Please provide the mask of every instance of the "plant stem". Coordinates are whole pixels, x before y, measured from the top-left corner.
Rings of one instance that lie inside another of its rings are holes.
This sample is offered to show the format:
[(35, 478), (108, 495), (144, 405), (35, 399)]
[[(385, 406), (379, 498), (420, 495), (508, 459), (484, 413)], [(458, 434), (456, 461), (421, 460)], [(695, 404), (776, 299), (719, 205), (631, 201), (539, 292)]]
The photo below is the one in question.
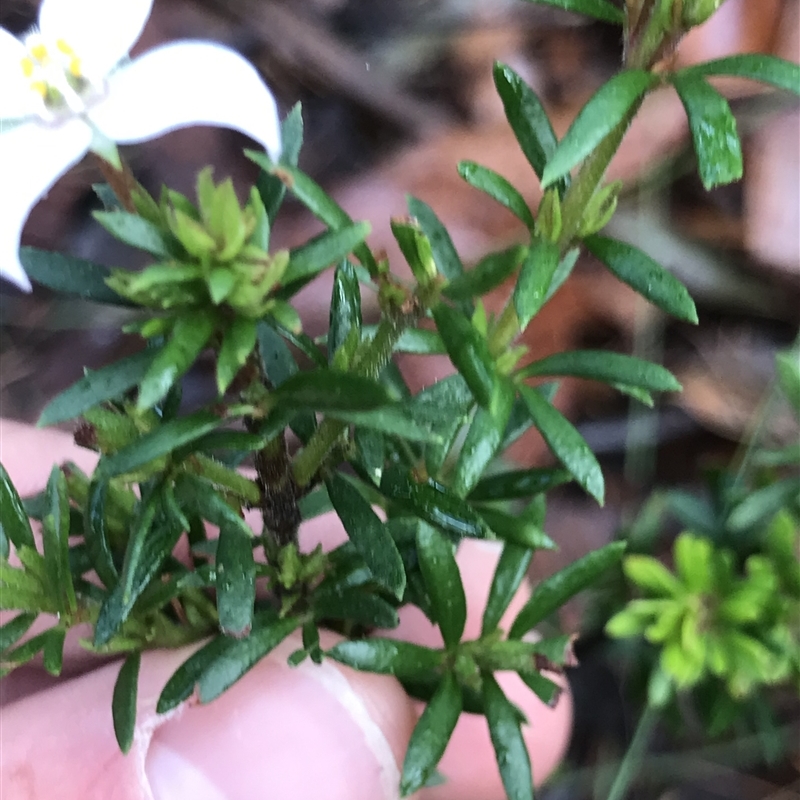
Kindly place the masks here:
[(647, 748), (658, 718), (658, 709), (649, 703), (645, 708), (639, 720), (631, 742), (622, 760), (606, 800), (623, 800), (631, 783), (637, 774), (646, 754)]

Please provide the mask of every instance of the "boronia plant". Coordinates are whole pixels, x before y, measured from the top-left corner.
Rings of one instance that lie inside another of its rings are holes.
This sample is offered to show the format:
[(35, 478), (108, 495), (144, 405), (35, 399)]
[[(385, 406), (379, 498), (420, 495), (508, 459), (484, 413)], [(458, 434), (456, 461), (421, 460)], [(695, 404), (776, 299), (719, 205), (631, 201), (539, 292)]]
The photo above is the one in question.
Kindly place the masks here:
[[(546, 491), (572, 480), (602, 504), (605, 484), (597, 460), (577, 430), (552, 404), (561, 375), (600, 380), (650, 405), (654, 394), (681, 389), (668, 370), (634, 357), (601, 351), (564, 352), (528, 364), (519, 337), (586, 251), (655, 306), (686, 322), (698, 321), (688, 291), (649, 254), (601, 233), (614, 212), (621, 185), (604, 181), (605, 170), (647, 94), (677, 90), (687, 113), (702, 182), (709, 189), (741, 178), (742, 154), (732, 110), (706, 79), (731, 74), (800, 94), (799, 67), (767, 55), (741, 55), (673, 71), (668, 58), (684, 33), (710, 16), (722, 0), (626, 0), (623, 9), (608, 0), (547, 0), (548, 4), (622, 26), (624, 67), (590, 99), (560, 142), (536, 93), (507, 65), (496, 63), (493, 76), (510, 125), (545, 194), (534, 210), (507, 179), (473, 162), (458, 165), (463, 178), (514, 213), (529, 229), (526, 240), (466, 268), (433, 208), (409, 197), (408, 217), (392, 220), (392, 230), (414, 278), (405, 282), (367, 243), (368, 230), (296, 167), (304, 133), (299, 107), (282, 121), (280, 158), (248, 151), (263, 173), (242, 207), (229, 180), (216, 182), (210, 167), (199, 172), (193, 198), (166, 188), (153, 198), (106, 145), (108, 183), (95, 188), (105, 208), (94, 217), (118, 239), (151, 255), (152, 263), (137, 274), (27, 247), (18, 259), (32, 281), (67, 295), (130, 309), (141, 352), (89, 373), (49, 403), (40, 425), (76, 420), (75, 441), (101, 454), (90, 476), (70, 463), (55, 466), (41, 494), (21, 500), (4, 470), (0, 471), (0, 582), (3, 608), (20, 612), (0, 630), (4, 674), (43, 652), (46, 670), (58, 675), (66, 630), (89, 621), (94, 632), (83, 646), (97, 654), (124, 653), (112, 709), (119, 746), (125, 752), (133, 739), (138, 669), (141, 651), (207, 640), (170, 678), (157, 704), (166, 713), (193, 695), (210, 703), (294, 631), (301, 630), (303, 646), (289, 661), (333, 659), (356, 669), (394, 675), (412, 695), (429, 702), (412, 735), (403, 766), (401, 792), (410, 795), (431, 778), (461, 712), (486, 715), (506, 792), (514, 800), (533, 797), (531, 770), (520, 728), (525, 721), (495, 680), (495, 672), (513, 670), (546, 703), (558, 702), (559, 687), (552, 679), (572, 658), (569, 634), (531, 640), (528, 633), (623, 557), (624, 542), (610, 543), (539, 583), (507, 631), (498, 626), (536, 551), (555, 547), (543, 530)], [(499, 540), (503, 546), (477, 640), (462, 641), (467, 606), (453, 550), (464, 536)], [(292, 251), (270, 252), (270, 231), (287, 190), (324, 223), (327, 231)], [(328, 332), (316, 340), (308, 336), (291, 299), (331, 266), (335, 270)], [(407, 353), (448, 355), (456, 372), (412, 396), (392, 358)], [(444, 645), (437, 649), (369, 634), (396, 626), (400, 606), (414, 604), (439, 627)], [(300, 550), (297, 535), (301, 522), (333, 508), (350, 540), (330, 552)], [(559, 465), (512, 470), (500, 459), (507, 447), (531, 427), (539, 430)], [(206, 407), (181, 413), (181, 379), (201, 357), (213, 359), (217, 396)], [(613, 633), (629, 633), (667, 613), (680, 595), (675, 578), (661, 574), (666, 598), (632, 608), (612, 623)], [(746, 580), (732, 585), (729, 600), (773, 586), (754, 563)], [(683, 561), (718, 559), (703, 542), (686, 536), (677, 543)], [(488, 315), (482, 297), (508, 280), (514, 286), (500, 314)], [(375, 326), (362, 323), (361, 292), (375, 292), (381, 316)], [(654, 565), (628, 560), (626, 569), (634, 580), (651, 587)], [(39, 614), (54, 615), (55, 624), (31, 639), (24, 636)], [(321, 626), (346, 634), (331, 650), (320, 646)], [(262, 514), (261, 530), (251, 530), (242, 512), (255, 508)], [(175, 557), (176, 543), (187, 536), (191, 557)], [(30, 519), (42, 525), (42, 547), (34, 536)], [(254, 477), (238, 471), (239, 465), (254, 465)], [(21, 566), (8, 562), (13, 547)]]

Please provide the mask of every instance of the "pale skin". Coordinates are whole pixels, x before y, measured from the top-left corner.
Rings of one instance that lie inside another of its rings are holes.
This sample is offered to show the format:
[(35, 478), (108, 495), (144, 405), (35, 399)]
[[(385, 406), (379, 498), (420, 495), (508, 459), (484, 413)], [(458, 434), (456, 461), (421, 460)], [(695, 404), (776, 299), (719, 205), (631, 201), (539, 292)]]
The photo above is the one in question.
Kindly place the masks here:
[[(191, 650), (149, 652), (142, 658), (136, 736), (129, 756), (120, 755), (113, 733), (110, 705), (119, 662), (101, 662), (81, 651), (77, 636), (67, 639), (65, 673), (73, 677), (47, 682), (33, 666), (4, 680), (0, 752), (0, 796), (7, 800), (144, 800), (251, 800), (262, 797), (280, 800), (368, 800), (395, 798), (405, 749), (420, 709), (393, 678), (355, 672), (327, 660), (320, 668), (308, 662), (293, 670), (286, 665), (286, 656), (299, 645), (295, 639), (285, 642), (218, 700), (204, 706), (190, 702), (166, 719), (155, 714), (155, 703), (163, 684)], [(422, 800), (502, 800), (504, 796), (484, 718), (464, 714), (439, 767), (448, 782), (415, 795)], [(76, 448), (68, 434), (0, 420), (0, 458), (23, 496), (41, 489), (53, 464), (71, 460), (90, 470), (97, 458), (94, 453)], [(565, 692), (555, 709), (546, 708), (513, 674), (499, 674), (501, 685), (526, 714), (530, 724), (524, 729), (537, 785), (543, 781), (564, 756), (571, 724), (571, 698)], [(459, 549), (458, 560), (468, 597), (467, 639), (479, 635), (480, 618), (499, 551), (475, 541)], [(334, 546), (345, 537), (336, 517), (326, 516), (312, 521), (301, 529), (301, 544)], [(427, 644), (439, 643), (437, 631), (414, 608), (401, 611), (402, 623), (395, 635)], [(530, 590), (524, 586), (506, 616), (511, 618)], [(329, 633), (322, 644), (329, 647), (335, 637)]]

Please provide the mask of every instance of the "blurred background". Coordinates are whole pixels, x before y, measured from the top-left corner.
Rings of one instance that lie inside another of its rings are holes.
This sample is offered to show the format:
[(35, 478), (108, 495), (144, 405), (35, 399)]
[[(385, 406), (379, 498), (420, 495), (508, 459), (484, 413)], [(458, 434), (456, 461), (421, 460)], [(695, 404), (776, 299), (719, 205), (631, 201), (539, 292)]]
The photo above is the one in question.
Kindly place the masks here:
[[(674, 371), (685, 390), (651, 410), (588, 382), (565, 380), (556, 401), (601, 458), (607, 481), (607, 504), (602, 510), (576, 490), (564, 489), (550, 501), (546, 528), (561, 550), (535, 558), (534, 574), (541, 576), (610, 540), (665, 490), (701, 495), (710, 470), (729, 463), (749, 435), (773, 375), (774, 354), (793, 342), (800, 323), (800, 113), (796, 99), (731, 78), (719, 83), (737, 118), (746, 156), (744, 182), (705, 193), (697, 176), (685, 115), (675, 93), (662, 91), (648, 98), (611, 168), (611, 177), (623, 179), (626, 189), (610, 233), (643, 248), (684, 282), (697, 302), (701, 323), (694, 327), (668, 319), (586, 257), (525, 334), (532, 358), (575, 347), (604, 347), (658, 361)], [(353, 218), (372, 222), (371, 248), (387, 251), (396, 270), (403, 271), (389, 228), (390, 216), (404, 214), (407, 192), (429, 203), (447, 226), (466, 264), (524, 237), (525, 231), (511, 214), (462, 182), (455, 167), (464, 158), (486, 164), (512, 181), (536, 208), (541, 191), (504, 119), (490, 74), (494, 59), (508, 63), (538, 91), (560, 136), (584, 102), (618, 67), (621, 57), (620, 29), (519, 0), (156, 0), (152, 17), (133, 54), (178, 38), (209, 38), (235, 48), (255, 64), (276, 94), (282, 113), (302, 101), (306, 135), (300, 166), (335, 196)], [(124, 320), (119, 310), (58, 298), (41, 289), (28, 296), (3, 283), (0, 292), (0, 413), (33, 422), (48, 399), (80, 377), (84, 366), (97, 367), (136, 347), (120, 330)], [(541, 796), (550, 799), (599, 797), (593, 765), (620, 756), (637, 714), (620, 673), (588, 632), (581, 666), (572, 677), (578, 711), (571, 758)], [(656, 754), (642, 798), (800, 798), (800, 747), (769, 760), (759, 748), (712, 754), (699, 747), (677, 765)], [(103, 179), (89, 158), (60, 180), (30, 216), (22, 243), (131, 269), (144, 265), (139, 255), (110, 238), (90, 217), (98, 203), (90, 185)], [(800, 0), (727, 0), (718, 15), (684, 40), (674, 59), (681, 65), (739, 52), (767, 52), (800, 61)], [(233, 132), (201, 128), (176, 132), (124, 152), (138, 179), (153, 192), (163, 183), (192, 196), (197, 170), (212, 163), (217, 180), (230, 175), (243, 195), (258, 173), (241, 152), (247, 141)], [(295, 246), (319, 231), (319, 225), (301, 207), (287, 201), (273, 235), (273, 249)], [(299, 301), (307, 333), (325, 331), (330, 284), (323, 279), (303, 292)], [(789, 411), (777, 403), (763, 419), (763, 435), (776, 444), (798, 441), (798, 429)], [(0, 6), (0, 25), (17, 34), (36, 23), (36, 1), (6, 0)], [(417, 389), (446, 373), (442, 361), (409, 358), (403, 363), (410, 384)], [(525, 465), (548, 464), (546, 447), (536, 435), (517, 443), (511, 456)], [(212, 383), (202, 369), (188, 378), (184, 396), (193, 404), (208, 398)], [(585, 601), (569, 607), (560, 622), (572, 631), (586, 625)], [(798, 735), (796, 701), (790, 697), (775, 713)], [(675, 518), (664, 523), (667, 539), (680, 528)], [(489, 305), (499, 310), (506, 296), (498, 290)]]

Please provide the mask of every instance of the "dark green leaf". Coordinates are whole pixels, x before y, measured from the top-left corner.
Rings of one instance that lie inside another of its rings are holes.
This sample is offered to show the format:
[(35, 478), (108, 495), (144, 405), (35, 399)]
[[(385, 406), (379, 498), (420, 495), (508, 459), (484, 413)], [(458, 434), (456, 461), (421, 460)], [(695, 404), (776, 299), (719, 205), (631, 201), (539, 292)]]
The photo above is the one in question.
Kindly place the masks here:
[(554, 273), (544, 300), (545, 304), (549, 300), (564, 283), (571, 274), (580, 254), (580, 247), (574, 247), (566, 252), (559, 262)]
[(602, 505), (604, 496), (604, 483), (602, 471), (593, 453), (583, 438), (567, 419), (535, 390), (525, 386), (520, 386), (520, 393), (527, 404), (535, 425), (542, 435), (552, 452), (571, 473), (582, 487)]
[(38, 615), (34, 613), (22, 613), (0, 626), (0, 653), (4, 653), (16, 643), (30, 628)]
[(69, 564), (70, 511), (66, 480), (63, 472), (56, 465), (52, 470), (48, 481), (47, 490), (49, 506), (49, 513), (43, 526), (43, 548), (48, 585), (51, 595), (56, 598), (60, 612), (74, 613), (77, 608), (77, 604)]
[(745, 499), (734, 508), (727, 520), (726, 528), (735, 532), (741, 532), (759, 525), (766, 525), (778, 511), (793, 500), (800, 498), (800, 478), (788, 478), (783, 480), (770, 484), (747, 495)]
[(592, 152), (595, 148), (628, 114), (640, 98), (659, 81), (658, 76), (644, 70), (626, 70), (613, 77), (598, 90), (582, 109), (548, 161), (541, 178), (543, 187), (549, 186), (568, 173), (576, 165)]
[(35, 282), (64, 296), (75, 297), (94, 302), (126, 306), (131, 306), (130, 302), (113, 291), (104, 281), (111, 274), (108, 268), (91, 262), (57, 253), (30, 247), (21, 247), (19, 253), (19, 259), (28, 277)]
[(274, 611), (258, 613), (254, 618), (252, 631), (246, 638), (235, 641), (230, 647), (226, 648), (208, 665), (199, 678), (198, 684), (200, 702), (205, 703), (210, 702), (220, 695), (236, 682), (288, 636), (301, 625), (301, 620), (295, 617), (278, 618)]
[(699, 77), (687, 77), (680, 74), (673, 76), (673, 82), (686, 111), (697, 157), (700, 176), (706, 190), (740, 180), (743, 173), (743, 157), (735, 119), (725, 98)]
[(455, 300), (467, 300), (484, 295), (501, 285), (518, 267), (527, 253), (527, 248), (518, 245), (496, 253), (491, 253), (482, 259), (471, 269), (463, 273), (444, 286), (443, 295)]
[(622, 10), (607, 0), (527, 0), (530, 2), (552, 6), (574, 13), (594, 18), (606, 22), (621, 25), (624, 20), (624, 15)]
[(109, 212), (105, 211), (96, 211), (92, 215), (106, 230), (119, 240), (133, 247), (146, 251), (157, 257), (168, 257), (173, 254), (170, 243), (163, 232), (154, 224), (135, 214), (122, 211)]
[(340, 592), (318, 590), (314, 594), (312, 603), (316, 620), (342, 620), (372, 628), (393, 629), (399, 624), (399, 617), (394, 607), (378, 595), (368, 591), (354, 589)]
[(607, 570), (620, 562), (626, 546), (625, 542), (613, 542), (579, 559), (537, 585), (528, 601), (516, 618), (509, 632), (509, 638), (520, 638), (558, 609), (577, 593), (587, 588)]
[(453, 280), (465, 270), (448, 232), (429, 205), (416, 198), (409, 196), (407, 202), (410, 215), (416, 219), (422, 231), (430, 242), (435, 262), (439, 272), (449, 280)]
[(394, 348), (395, 352), (426, 355), (435, 354), (445, 354), (446, 350), (441, 339), (435, 331), (418, 328), (406, 328), (400, 336)]
[[(547, 162), (551, 159), (557, 147), (557, 141), (545, 109), (536, 94), (513, 69), (497, 61), (494, 66), (494, 81), (504, 106), (505, 114), (517, 140), (525, 156), (537, 176), (541, 179)], [(565, 189), (568, 182), (568, 176), (561, 184), (560, 189)]]
[(481, 509), (481, 515), (496, 536), (503, 540), (534, 549), (556, 549), (556, 544), (542, 531), (542, 521), (538, 519), (531, 519), (524, 515), (514, 515), (491, 508)]
[(527, 365), (517, 374), (524, 379), (536, 376), (559, 376), (566, 375), (595, 380), (611, 384), (624, 384), (629, 386), (640, 387), (649, 391), (681, 391), (681, 385), (670, 372), (659, 365), (626, 355), (604, 351), (592, 351), (588, 350), (558, 353)]
[(523, 681), (537, 696), (547, 707), (554, 708), (563, 691), (562, 687), (540, 673), (535, 671), (519, 671), (519, 676)]
[(7, 558), (7, 542), (9, 541), (18, 549), (22, 547), (29, 547), (35, 550), (35, 542), (29, 520), (21, 499), (5, 468), (0, 463), (0, 526), (2, 538), (6, 540), (5, 551), (2, 556)]
[(496, 568), (484, 612), (481, 635), (486, 636), (497, 628), (503, 615), (523, 581), (533, 556), (533, 549), (506, 542)]
[(525, 200), (513, 185), (502, 176), (490, 169), (471, 161), (461, 161), (458, 166), (459, 175), (472, 186), (484, 192), (508, 209), (530, 229), (534, 227), (534, 218)]
[(507, 698), (491, 674), (484, 674), (482, 686), (485, 711), (490, 735), (503, 784), (509, 800), (533, 800), (533, 782), (529, 755), (522, 734), (519, 720), (513, 705)]
[(400, 436), (408, 441), (415, 441), (437, 443), (442, 439), (432, 426), (414, 418), (406, 407), (396, 404), (373, 410), (363, 411), (329, 411), (328, 416), (354, 425), (363, 427), (390, 435)]
[(450, 671), (444, 675), (438, 688), (423, 712), (412, 733), (404, 760), (400, 788), (401, 796), (406, 797), (424, 786), (442, 757), (461, 713), (463, 704), (461, 690), (454, 675)]
[(112, 712), (115, 735), (121, 752), (127, 754), (133, 742), (136, 718), (138, 687), (138, 681), (141, 659), (141, 654), (137, 652), (128, 656), (120, 669), (114, 688), (112, 702)]
[(439, 303), (433, 310), (433, 314), (437, 328), (444, 342), (451, 360), (468, 385), (478, 403), (486, 409), (491, 405), (496, 383), (494, 364), (487, 341), (461, 312), (443, 303)]
[(630, 286), (646, 299), (672, 316), (696, 324), (698, 319), (694, 303), (685, 287), (679, 281), (645, 253), (632, 245), (608, 238), (594, 235), (584, 239), (584, 243), (590, 252), (604, 264), (617, 278)]
[(44, 644), (43, 651), (43, 665), (47, 673), (55, 677), (60, 676), (63, 663), (63, 654), (66, 632), (66, 628), (59, 626), (55, 626), (47, 631), (47, 637)]
[(96, 371), (87, 371), (84, 377), (59, 394), (44, 409), (36, 425), (42, 427), (75, 418), (87, 410), (106, 401), (117, 398), (141, 382), (156, 354), (153, 350), (148, 349), (109, 365)]
[(217, 601), (220, 627), (225, 634), (236, 637), (246, 636), (252, 627), (255, 594), (255, 583), (256, 569), (253, 554), (253, 545), (252, 538), (245, 535), (241, 526), (236, 526), (226, 523), (221, 526), (216, 555), (216, 579)]
[(159, 350), (141, 382), (137, 406), (141, 411), (150, 408), (164, 398), (172, 385), (188, 371), (208, 343), (216, 325), (215, 316), (203, 311), (186, 312), (179, 317), (174, 326), (169, 341)]
[(343, 226), (322, 234), (291, 253), (290, 262), (282, 281), (283, 286), (315, 275), (331, 265), (342, 260), (362, 243), (370, 231), (370, 226), (366, 221)]
[(721, 75), (732, 75), (766, 83), (800, 95), (800, 65), (771, 55), (757, 53), (735, 55), (691, 66), (684, 69), (677, 73), (677, 77), (693, 78)]
[(386, 444), (382, 433), (362, 427), (357, 427), (354, 433), (354, 440), (358, 456), (358, 461), (366, 474), (375, 485), (379, 485), (386, 457)]
[(432, 672), (439, 670), (443, 662), (444, 652), (403, 641), (376, 637), (369, 639), (342, 641), (325, 654), (336, 661), (361, 671), (393, 675), (401, 680), (427, 679)]
[[(298, 102), (281, 123), (281, 132), (282, 150), (280, 158), (280, 163), (296, 166), (303, 140), (303, 123), (301, 107)], [(282, 203), (285, 194), (286, 186), (275, 176), (262, 171), (257, 182), (257, 188), (266, 211), (269, 221), (273, 222)]]
[(466, 600), (458, 566), (455, 559), (453, 545), (437, 530), (424, 522), (420, 522), (417, 531), (417, 549), (421, 571), (431, 600), (435, 619), (439, 626), (445, 643), (448, 647), (453, 648), (457, 646), (463, 633), (466, 620)]
[(469, 496), (470, 501), (489, 502), (531, 497), (533, 495), (546, 492), (555, 487), (571, 480), (571, 474), (562, 468), (533, 468), (494, 474), (481, 480), (472, 491)]
[(370, 411), (393, 403), (393, 399), (381, 384), (364, 376), (330, 370), (318, 370), (299, 373), (286, 380), (274, 393), (275, 398), (284, 406), (319, 411)]
[(544, 304), (557, 267), (559, 263), (559, 250), (557, 244), (544, 240), (539, 240), (529, 249), (526, 257), (522, 264), (519, 278), (514, 288), (513, 299), (521, 331), (525, 329), (530, 321), (539, 311)]
[(329, 330), (327, 343), (329, 361), (345, 340), (351, 329), (360, 330), (362, 324), (360, 287), (354, 267), (349, 261), (345, 260), (335, 269), (329, 320)]
[(245, 364), (256, 343), (256, 320), (237, 315), (231, 322), (224, 333), (218, 356), (216, 370), (217, 388), (220, 395), (224, 394), (239, 371)]
[(127, 606), (133, 603), (131, 599), (134, 583), (140, 571), (140, 563), (145, 550), (145, 544), (148, 538), (156, 516), (160, 499), (158, 492), (154, 489), (143, 497), (139, 504), (136, 516), (132, 523), (121, 572), (120, 581), (122, 588), (122, 598), (123, 606)]
[(105, 481), (93, 480), (89, 488), (86, 506), (83, 517), (84, 521), (84, 539), (91, 564), (100, 579), (106, 587), (112, 588), (117, 584), (118, 572), (113, 557), (109, 541), (106, 523), (106, 500), (108, 485)]
[(402, 597), (405, 588), (406, 578), (402, 560), (395, 544), (387, 528), (357, 489), (339, 474), (334, 474), (326, 483), (330, 499), (350, 538), (378, 582), (398, 599)]
[(106, 479), (134, 471), (154, 460), (166, 455), (179, 448), (204, 436), (218, 427), (225, 421), (208, 411), (199, 411), (191, 415), (164, 423), (135, 441), (115, 454), (101, 458), (96, 473), (97, 479)]

